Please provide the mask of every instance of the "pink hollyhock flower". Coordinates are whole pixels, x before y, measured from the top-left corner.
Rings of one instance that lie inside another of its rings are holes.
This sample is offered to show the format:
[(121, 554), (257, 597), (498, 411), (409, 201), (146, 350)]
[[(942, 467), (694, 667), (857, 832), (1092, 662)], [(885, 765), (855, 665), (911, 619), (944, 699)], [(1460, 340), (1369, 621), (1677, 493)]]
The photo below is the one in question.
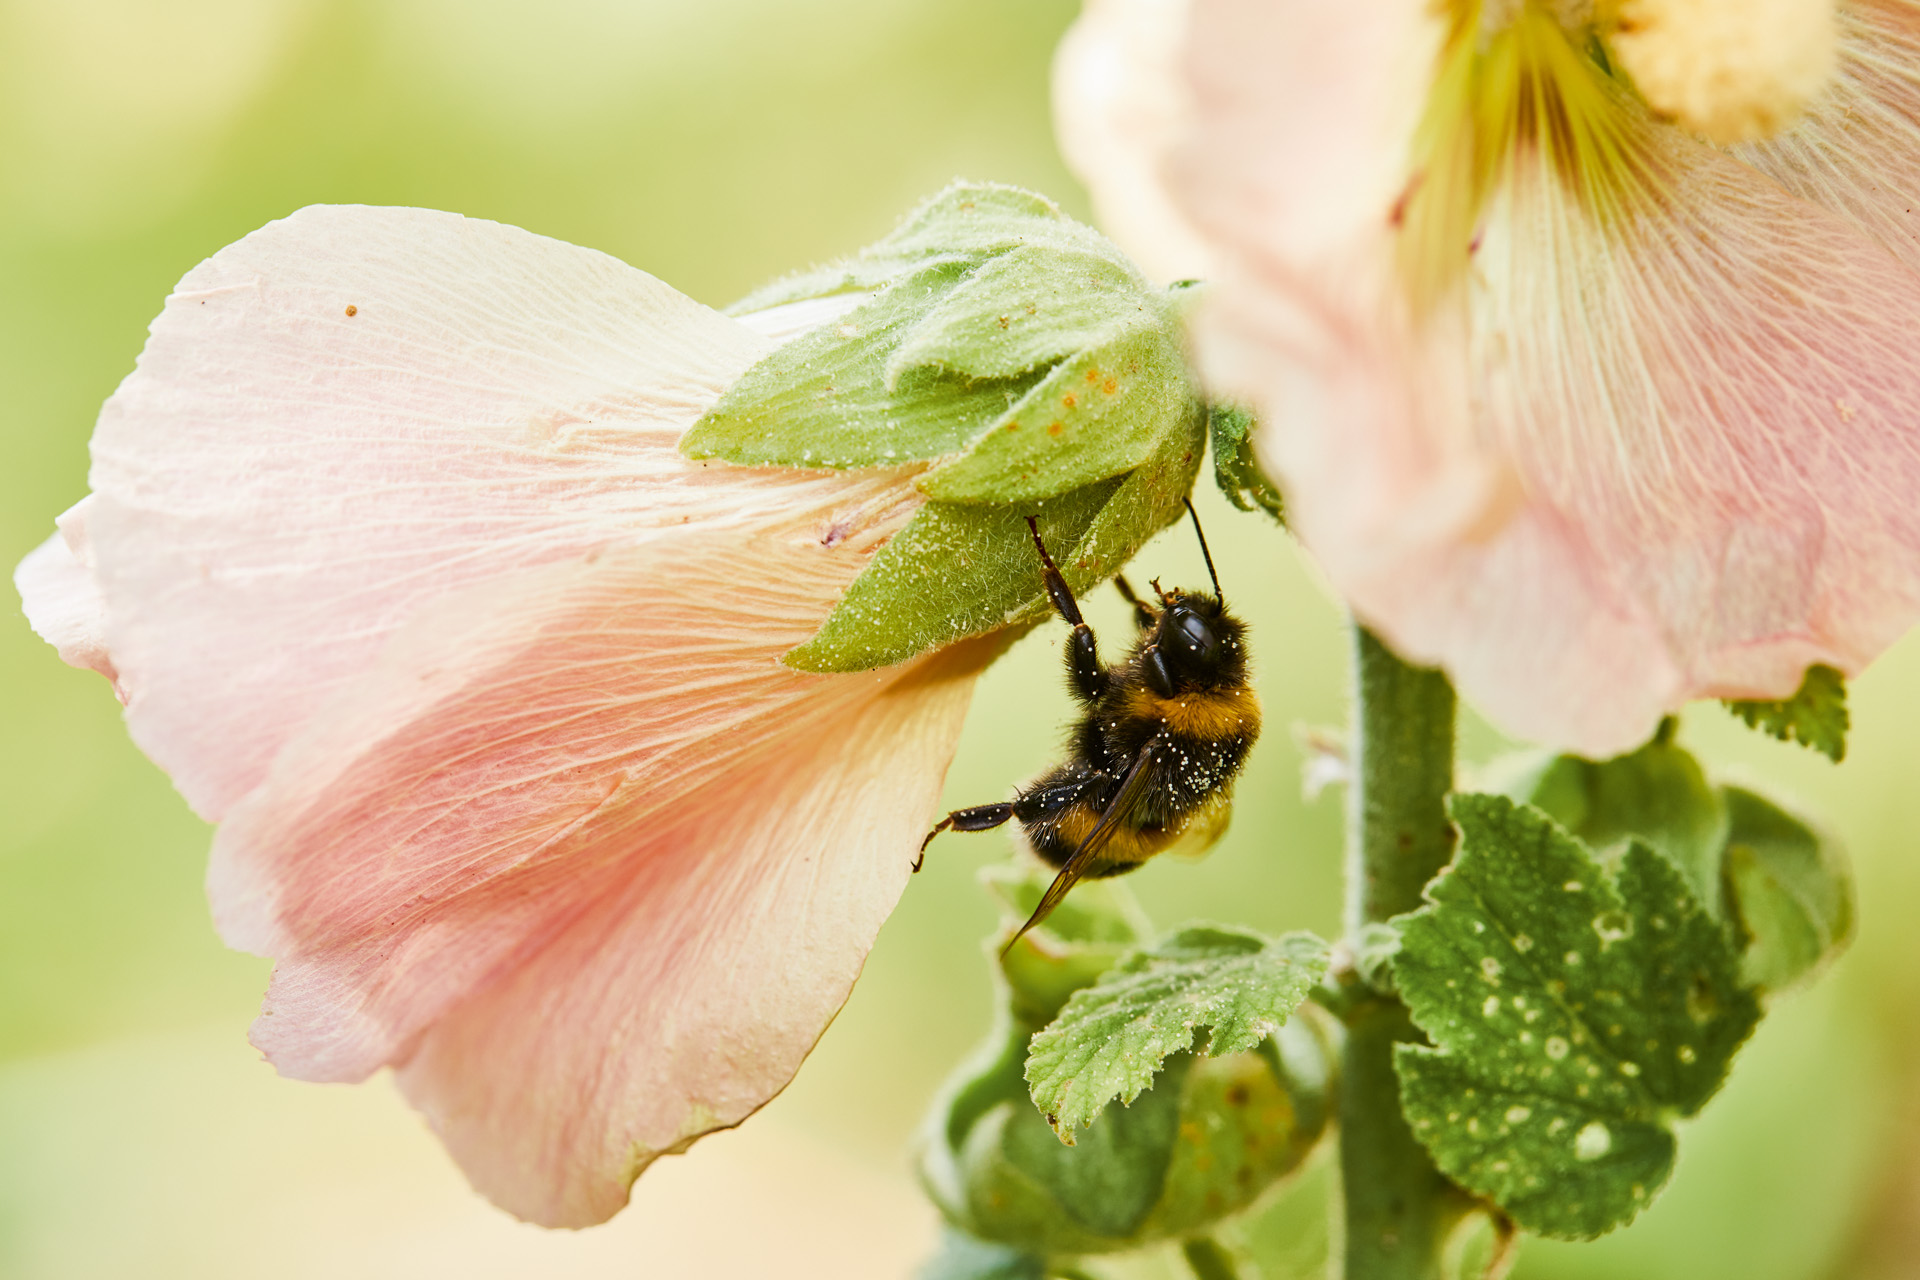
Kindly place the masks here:
[(1289, 521), (1357, 612), (1410, 658), (1441, 664), (1492, 717), (1518, 735), (1603, 756), (1643, 741), (1662, 714), (1695, 697), (1784, 698), (1813, 662), (1855, 673), (1920, 617), (1920, 243), (1911, 211), (1920, 191), (1920, 8), (1906, 0), (1869, 0), (1832, 11), (1823, 0), (1627, 0), (1609, 5), (1407, 0), (1094, 0), (1060, 52), (1055, 92), (1062, 143), (1125, 246), (1162, 275), (1204, 274), (1216, 281), (1196, 323), (1200, 362), (1214, 388), (1257, 409), (1259, 457), (1287, 488)]
[(751, 1113), (785, 1085), (840, 1005), (909, 873), (986, 647), (977, 641), (866, 675), (803, 675), (779, 656), (810, 636), (878, 545), (914, 511), (913, 468), (825, 473), (690, 463), (675, 451), (681, 433), (774, 343), (610, 257), (488, 222), (420, 210), (316, 206), (254, 233), (191, 271), (167, 302), (136, 369), (104, 408), (94, 440), (93, 490), (17, 573), (31, 622), (70, 661), (113, 678), (134, 737), (218, 830), (208, 886), (224, 938), (279, 962), (252, 1039), (287, 1076), (356, 1081), (388, 1064), (480, 1190), (513, 1213), (547, 1225), (584, 1226), (612, 1215), (645, 1165)]

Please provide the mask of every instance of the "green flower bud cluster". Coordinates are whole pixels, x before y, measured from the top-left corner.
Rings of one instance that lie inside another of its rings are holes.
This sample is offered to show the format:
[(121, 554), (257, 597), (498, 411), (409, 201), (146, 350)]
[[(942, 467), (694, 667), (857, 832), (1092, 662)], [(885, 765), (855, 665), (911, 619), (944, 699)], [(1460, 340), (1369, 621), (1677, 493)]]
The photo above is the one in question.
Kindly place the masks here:
[(1072, 588), (1081, 592), (1116, 572), (1150, 536), (1179, 516), (1205, 447), (1209, 422), (1187, 367), (1178, 304), (1146, 282), (1118, 249), (1040, 196), (1004, 186), (959, 183), (922, 205), (893, 234), (842, 263), (781, 281), (735, 306), (742, 313), (811, 300), (845, 299), (848, 309), (776, 350), (748, 371), (687, 434), (680, 447), (691, 458), (793, 468), (901, 468), (926, 500), (909, 523), (880, 550), (815, 636), (785, 657), (790, 666), (813, 671), (857, 671), (895, 663), (939, 645), (1045, 615), (1047, 604), (1024, 522), (1032, 514)]
[[(1092, 984), (1124, 957), (1152, 941), (1151, 931), (1124, 888), (1105, 882), (1085, 886), (1000, 958), (995, 971), (1000, 1005), (993, 1033), (943, 1090), (920, 1137), (919, 1170), (926, 1189), (953, 1229), (1035, 1259), (1110, 1252), (1197, 1235), (1248, 1206), (1302, 1163), (1326, 1130), (1332, 1055), (1326, 1022), (1309, 1014), (1293, 1018), (1252, 1051), (1213, 1057), (1191, 1050), (1170, 1055), (1151, 1087), (1126, 1106), (1109, 1107), (1068, 1146), (1030, 1100), (1026, 1066), (1031, 1038), (1054, 1020), (1073, 993)], [(988, 870), (988, 883), (1005, 904), (1005, 926), (992, 951), (1025, 919), (1047, 884), (1037, 873), (1004, 866)]]

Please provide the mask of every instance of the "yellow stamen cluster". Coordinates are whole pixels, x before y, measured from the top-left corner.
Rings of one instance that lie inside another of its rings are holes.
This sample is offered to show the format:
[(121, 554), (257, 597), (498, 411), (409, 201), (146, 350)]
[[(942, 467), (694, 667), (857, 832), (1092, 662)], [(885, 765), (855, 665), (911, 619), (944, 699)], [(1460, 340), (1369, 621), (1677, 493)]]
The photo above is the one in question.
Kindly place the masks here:
[(1727, 144), (1771, 137), (1793, 122), (1831, 76), (1836, 60), (1836, 27), (1833, 0), (1621, 0), (1608, 41), (1614, 57), (1652, 108), (1711, 141)]

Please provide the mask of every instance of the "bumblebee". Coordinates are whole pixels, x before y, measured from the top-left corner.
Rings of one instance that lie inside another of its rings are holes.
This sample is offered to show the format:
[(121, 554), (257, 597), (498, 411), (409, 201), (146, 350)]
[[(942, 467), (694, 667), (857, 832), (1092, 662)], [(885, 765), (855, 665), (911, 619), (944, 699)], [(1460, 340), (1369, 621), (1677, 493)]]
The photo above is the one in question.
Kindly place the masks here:
[(1027, 518), (1048, 598), (1071, 629), (1064, 648), (1069, 690), (1083, 712), (1070, 737), (1070, 755), (1008, 801), (953, 810), (924, 839), (920, 853), (943, 831), (984, 831), (1017, 819), (1032, 851), (1059, 871), (1036, 909), (1007, 946), (1047, 917), (1078, 881), (1127, 873), (1170, 848), (1198, 853), (1223, 834), (1229, 816), (1230, 790), (1261, 728), (1258, 702), (1249, 685), (1245, 625), (1228, 614), (1197, 515), (1187, 503), (1215, 593), (1162, 590), (1157, 579), (1151, 583), (1158, 604), (1142, 601), (1122, 576), (1114, 581), (1132, 607), (1139, 637), (1123, 662), (1102, 664), (1094, 635), (1041, 538), (1034, 517)]

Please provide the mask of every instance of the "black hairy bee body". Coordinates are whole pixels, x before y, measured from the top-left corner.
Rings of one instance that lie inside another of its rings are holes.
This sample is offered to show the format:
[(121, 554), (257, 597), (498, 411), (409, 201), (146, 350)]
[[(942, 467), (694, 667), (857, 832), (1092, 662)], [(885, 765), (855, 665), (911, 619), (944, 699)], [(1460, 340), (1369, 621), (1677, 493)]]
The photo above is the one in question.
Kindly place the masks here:
[(1094, 635), (1029, 519), (1049, 598), (1071, 629), (1065, 651), (1069, 687), (1082, 712), (1070, 736), (1068, 756), (1009, 801), (956, 810), (935, 826), (921, 849), (943, 830), (979, 831), (1017, 820), (1033, 853), (1059, 873), (1021, 934), (1041, 921), (1079, 880), (1122, 874), (1171, 849), (1202, 850), (1224, 831), (1230, 810), (1230, 789), (1259, 733), (1261, 711), (1248, 681), (1245, 626), (1227, 611), (1214, 579), (1215, 593), (1155, 590), (1157, 606), (1142, 601), (1121, 577), (1117, 583), (1132, 605), (1139, 635), (1125, 659), (1110, 666), (1101, 663)]

